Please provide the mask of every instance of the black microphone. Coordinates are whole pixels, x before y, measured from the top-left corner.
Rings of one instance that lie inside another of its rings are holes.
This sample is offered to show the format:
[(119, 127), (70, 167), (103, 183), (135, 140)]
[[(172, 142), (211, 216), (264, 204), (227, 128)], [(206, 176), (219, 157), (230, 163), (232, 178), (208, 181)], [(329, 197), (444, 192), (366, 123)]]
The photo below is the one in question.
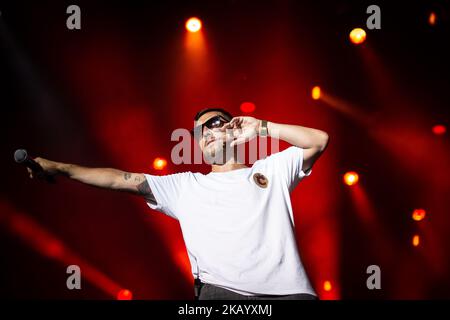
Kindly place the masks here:
[(40, 165), (30, 157), (25, 149), (17, 149), (14, 154), (14, 158), (16, 163), (21, 164), (29, 168), (39, 176), (43, 177), (43, 178), (49, 182), (54, 182), (54, 178), (46, 173)]

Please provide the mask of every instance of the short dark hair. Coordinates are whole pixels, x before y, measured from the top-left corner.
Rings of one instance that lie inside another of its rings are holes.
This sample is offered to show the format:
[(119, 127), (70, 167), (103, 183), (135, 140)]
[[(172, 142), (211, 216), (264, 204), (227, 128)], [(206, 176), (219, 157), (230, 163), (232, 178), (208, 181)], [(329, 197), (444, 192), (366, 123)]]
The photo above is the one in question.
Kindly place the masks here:
[(212, 112), (214, 111), (221, 112), (225, 117), (225, 119), (230, 121), (233, 117), (229, 112), (224, 109), (220, 108), (206, 108), (204, 109), (203, 109), (198, 112), (197, 113), (194, 118), (194, 121), (196, 121), (204, 114), (208, 112)]

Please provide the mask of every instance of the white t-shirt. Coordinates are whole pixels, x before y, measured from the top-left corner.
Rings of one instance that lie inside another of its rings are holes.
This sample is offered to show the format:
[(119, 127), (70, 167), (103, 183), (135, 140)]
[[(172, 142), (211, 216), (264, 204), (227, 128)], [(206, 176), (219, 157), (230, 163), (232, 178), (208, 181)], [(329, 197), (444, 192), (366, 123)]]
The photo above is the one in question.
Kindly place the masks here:
[(302, 172), (303, 149), (292, 146), (285, 150), (271, 155), (254, 163), (252, 167), (223, 172), (212, 172), (208, 174), (186, 172), (162, 176), (146, 175), (147, 180), (158, 204), (147, 203), (150, 207), (179, 220), (194, 277), (198, 276), (202, 282), (211, 284), (246, 295), (264, 294), (279, 295), (306, 293), (316, 295), (306, 274), (299, 255), (294, 232), (294, 220), (290, 197), (290, 192), (303, 178), (312, 172)]

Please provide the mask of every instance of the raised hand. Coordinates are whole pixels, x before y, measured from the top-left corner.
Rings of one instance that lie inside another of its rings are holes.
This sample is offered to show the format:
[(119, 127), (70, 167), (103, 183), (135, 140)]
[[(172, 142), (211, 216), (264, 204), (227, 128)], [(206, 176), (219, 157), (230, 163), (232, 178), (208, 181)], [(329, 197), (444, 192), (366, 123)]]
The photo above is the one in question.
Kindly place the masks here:
[(234, 117), (230, 122), (225, 124), (222, 128), (224, 130), (228, 133), (231, 129), (231, 133), (234, 140), (230, 144), (231, 148), (235, 145), (247, 142), (253, 138), (258, 135), (261, 121), (253, 117), (245, 116), (240, 116), (238, 117)]

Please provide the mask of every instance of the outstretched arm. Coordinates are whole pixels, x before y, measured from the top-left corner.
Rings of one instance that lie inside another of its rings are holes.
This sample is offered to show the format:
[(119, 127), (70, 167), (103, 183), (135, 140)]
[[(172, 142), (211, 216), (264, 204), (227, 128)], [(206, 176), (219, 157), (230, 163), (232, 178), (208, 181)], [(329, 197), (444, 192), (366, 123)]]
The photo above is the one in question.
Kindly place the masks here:
[[(44, 170), (45, 175), (61, 175), (80, 182), (86, 184), (106, 189), (113, 190), (122, 191), (137, 195), (143, 196), (148, 201), (156, 203), (154, 196), (143, 173), (132, 173), (110, 168), (93, 168), (85, 167), (73, 164), (69, 164), (52, 161), (39, 157), (34, 159)], [(28, 169), (31, 178), (40, 175)]]

